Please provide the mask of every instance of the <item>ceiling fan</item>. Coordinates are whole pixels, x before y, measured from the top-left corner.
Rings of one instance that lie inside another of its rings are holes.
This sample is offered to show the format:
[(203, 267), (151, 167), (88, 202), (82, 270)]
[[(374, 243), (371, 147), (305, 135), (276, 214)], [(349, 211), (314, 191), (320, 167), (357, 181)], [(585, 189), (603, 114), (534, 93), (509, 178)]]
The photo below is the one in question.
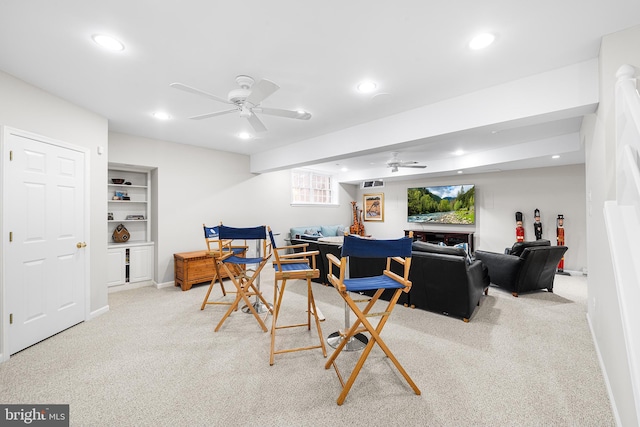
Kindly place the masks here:
[(239, 112), (240, 117), (246, 118), (249, 122), (256, 132), (264, 132), (268, 130), (256, 114), (257, 113), (296, 119), (307, 120), (311, 118), (311, 114), (305, 111), (299, 110), (298, 111), (273, 108), (260, 107), (260, 103), (269, 96), (279, 89), (279, 86), (269, 80), (263, 79), (256, 83), (252, 77), (244, 75), (240, 75), (236, 77), (236, 81), (241, 88), (229, 91), (226, 99), (178, 82), (169, 84), (172, 87), (187, 92), (203, 96), (213, 100), (234, 106), (230, 109), (194, 116), (189, 118), (196, 120), (205, 119), (235, 112)]
[(416, 161), (403, 161), (397, 158), (399, 152), (392, 152), (392, 158), (388, 161), (386, 165), (391, 168), (391, 172), (397, 172), (399, 167), (408, 168), (426, 168), (426, 165), (418, 165)]

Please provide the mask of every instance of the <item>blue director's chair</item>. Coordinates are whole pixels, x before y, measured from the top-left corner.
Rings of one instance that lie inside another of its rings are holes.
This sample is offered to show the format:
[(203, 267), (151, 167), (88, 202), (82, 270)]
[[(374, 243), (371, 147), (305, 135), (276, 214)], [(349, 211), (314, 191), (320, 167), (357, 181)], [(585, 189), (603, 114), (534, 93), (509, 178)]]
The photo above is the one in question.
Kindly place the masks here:
[[(326, 350), (320, 324), (320, 320), (313, 293), (311, 279), (320, 277), (320, 273), (316, 265), (316, 256), (320, 253), (316, 251), (306, 251), (308, 244), (300, 244), (277, 247), (274, 236), (270, 228), (268, 228), (269, 235), (274, 256), (273, 266), (275, 271), (274, 290), (274, 301), (271, 334), (270, 365), (274, 365), (274, 356), (278, 354), (315, 349), (321, 349), (323, 356), (326, 357)], [(307, 289), (306, 322), (302, 323), (278, 324), (286, 286), (288, 280), (305, 280)], [(276, 332), (281, 329), (305, 327), (307, 331), (311, 331), (311, 316), (313, 316), (318, 336), (319, 344), (284, 349), (282, 348), (276, 349)], [(286, 253), (295, 249), (302, 249), (304, 252)]]
[[(229, 227), (221, 224), (218, 228), (219, 239), (224, 242), (221, 254), (216, 259), (218, 269), (224, 271), (236, 288), (236, 298), (216, 327), (216, 333), (233, 311), (237, 310), (240, 301), (244, 301), (248, 312), (253, 314), (263, 331), (267, 333), (267, 328), (256, 308), (249, 298), (254, 295), (258, 302), (267, 308), (268, 313), (272, 313), (271, 308), (260, 292), (258, 283), (261, 271), (271, 256), (271, 246), (266, 244), (266, 226), (242, 228)], [(256, 241), (256, 253), (254, 257), (240, 256), (234, 253), (232, 244), (233, 240), (243, 240), (247, 242), (251, 240)], [(254, 268), (246, 268), (251, 265)]]
[(210, 301), (209, 298), (216, 281), (219, 281), (223, 296), (226, 296), (227, 292), (224, 286), (216, 260), (218, 258), (226, 251), (230, 250), (230, 251), (239, 256), (244, 256), (247, 249), (247, 245), (241, 246), (230, 246), (230, 241), (219, 240), (218, 226), (209, 227), (203, 224), (203, 228), (207, 250), (207, 254), (213, 258), (214, 276), (211, 281), (204, 299), (201, 305), (201, 310), (204, 310), (205, 306), (211, 304), (217, 304), (228, 305), (232, 304), (231, 302), (217, 301)]
[[(380, 334), (396, 304), (402, 292), (408, 292), (413, 284), (408, 279), (411, 262), (412, 236), (394, 240), (381, 240), (361, 238), (351, 235), (345, 235), (340, 259), (331, 254), (326, 254), (330, 264), (328, 276), (329, 281), (335, 287), (357, 318), (344, 334), (343, 338), (325, 364), (326, 369), (333, 365), (343, 388), (337, 400), (338, 405), (342, 405), (348, 393), (372, 349), (376, 343), (393, 363), (417, 395), (421, 393), (418, 388), (381, 338)], [(345, 383), (335, 362), (347, 343), (357, 334), (365, 332), (371, 336), (346, 383)], [(382, 274), (377, 276), (350, 279), (346, 278), (347, 262), (350, 257), (359, 258), (387, 258), (386, 267)], [(370, 312), (385, 290), (393, 290), (393, 294), (384, 311), (372, 313)], [(351, 291), (357, 295), (365, 291), (374, 291), (374, 294), (362, 310), (351, 297)], [(391, 262), (399, 263), (403, 268), (403, 274), (399, 275), (391, 271)], [(368, 317), (380, 317), (375, 327), (369, 322)], [(333, 265), (339, 270), (339, 277), (333, 273)]]

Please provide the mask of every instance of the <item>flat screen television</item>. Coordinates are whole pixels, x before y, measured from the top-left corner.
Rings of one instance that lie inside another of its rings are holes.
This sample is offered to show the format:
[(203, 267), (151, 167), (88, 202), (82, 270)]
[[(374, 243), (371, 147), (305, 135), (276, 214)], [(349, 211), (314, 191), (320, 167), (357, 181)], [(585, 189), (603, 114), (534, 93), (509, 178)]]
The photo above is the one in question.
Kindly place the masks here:
[(439, 224), (472, 225), (475, 224), (475, 185), (471, 184), (456, 185), (421, 187), (407, 188), (408, 223), (420, 223), (425, 222)]

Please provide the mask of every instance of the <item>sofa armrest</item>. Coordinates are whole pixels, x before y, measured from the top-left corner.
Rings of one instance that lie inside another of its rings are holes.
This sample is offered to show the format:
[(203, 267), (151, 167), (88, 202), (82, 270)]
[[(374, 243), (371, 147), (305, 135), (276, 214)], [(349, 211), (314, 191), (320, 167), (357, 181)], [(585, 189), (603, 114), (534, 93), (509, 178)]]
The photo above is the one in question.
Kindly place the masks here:
[(509, 289), (513, 289), (517, 278), (518, 272), (523, 261), (520, 257), (511, 255), (477, 250), (475, 253), (476, 260), (479, 260), (487, 267), (491, 283)]
[(468, 265), (468, 275), (471, 287), (476, 288), (480, 288), (483, 290), (489, 287), (490, 281), (488, 273), (488, 269), (481, 260), (477, 260)]

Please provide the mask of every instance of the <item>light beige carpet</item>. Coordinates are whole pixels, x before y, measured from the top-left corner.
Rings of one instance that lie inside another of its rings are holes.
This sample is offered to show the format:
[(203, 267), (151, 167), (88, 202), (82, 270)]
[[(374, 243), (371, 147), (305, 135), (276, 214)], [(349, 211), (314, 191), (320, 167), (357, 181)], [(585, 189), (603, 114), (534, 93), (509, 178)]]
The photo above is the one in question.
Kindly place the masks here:
[[(0, 366), (0, 403), (70, 403), (71, 426), (310, 426), (333, 425), (452, 426), (611, 426), (615, 424), (586, 319), (586, 278), (557, 276), (554, 293), (534, 292), (515, 298), (509, 293), (492, 287), (468, 323), (438, 314), (398, 306), (381, 335), (423, 393), (417, 397), (377, 346), (371, 353), (343, 406), (335, 404), (341, 387), (333, 369), (325, 370), (321, 350), (278, 355), (274, 366), (269, 365), (270, 334), (262, 332), (253, 317), (240, 311), (232, 314), (218, 334), (212, 330), (223, 314), (223, 306), (209, 306), (202, 312), (199, 308), (207, 286), (197, 286), (183, 293), (179, 288), (146, 288), (109, 294), (110, 312), (72, 328), (19, 353)], [(314, 283), (317, 303), (327, 320), (322, 325), (325, 338), (344, 324), (344, 304), (334, 289)], [(282, 319), (304, 320), (305, 282), (290, 283)], [(301, 330), (283, 330), (279, 345), (315, 343), (315, 333)], [(347, 376), (360, 352), (342, 354), (337, 362)], [(267, 300), (272, 300), (272, 270), (263, 271), (262, 288)], [(214, 295), (222, 298), (217, 284)]]

